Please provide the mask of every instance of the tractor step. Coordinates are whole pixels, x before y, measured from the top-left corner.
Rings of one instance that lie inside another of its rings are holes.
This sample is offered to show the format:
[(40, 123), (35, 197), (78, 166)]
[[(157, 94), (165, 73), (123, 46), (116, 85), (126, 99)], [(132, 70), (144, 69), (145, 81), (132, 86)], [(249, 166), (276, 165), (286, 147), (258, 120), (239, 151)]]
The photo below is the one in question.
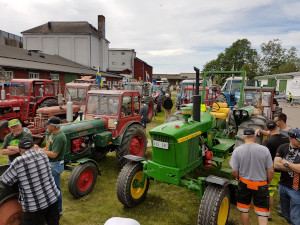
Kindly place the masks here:
[(232, 169), (223, 167), (219, 170), (221, 170), (223, 172), (231, 174), (232, 173)]
[(215, 157), (214, 156), (212, 160), (215, 162), (223, 163), (225, 160), (226, 159)]

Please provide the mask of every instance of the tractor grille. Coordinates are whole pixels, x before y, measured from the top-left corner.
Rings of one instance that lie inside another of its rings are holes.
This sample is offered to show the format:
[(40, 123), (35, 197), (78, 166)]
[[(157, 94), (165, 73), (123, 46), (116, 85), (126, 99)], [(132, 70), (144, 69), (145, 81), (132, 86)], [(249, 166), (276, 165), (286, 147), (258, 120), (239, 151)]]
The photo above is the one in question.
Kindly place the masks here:
[(169, 137), (160, 135), (154, 135), (153, 140), (164, 142), (168, 142), (169, 144)]
[(193, 163), (197, 160), (198, 160), (199, 156), (199, 137), (195, 137), (191, 139), (188, 142), (188, 165), (192, 164)]

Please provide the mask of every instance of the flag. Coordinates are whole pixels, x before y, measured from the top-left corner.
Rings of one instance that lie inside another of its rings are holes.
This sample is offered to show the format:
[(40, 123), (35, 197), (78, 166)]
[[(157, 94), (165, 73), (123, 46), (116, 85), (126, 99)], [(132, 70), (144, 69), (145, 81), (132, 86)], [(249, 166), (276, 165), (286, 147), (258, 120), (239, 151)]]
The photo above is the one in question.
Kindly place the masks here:
[(146, 70), (146, 74), (147, 80), (150, 80), (150, 76), (147, 72)]
[(98, 66), (98, 72), (97, 70), (96, 78), (97, 84), (98, 84), (102, 87), (103, 86), (103, 82), (101, 72), (100, 74), (100, 69)]

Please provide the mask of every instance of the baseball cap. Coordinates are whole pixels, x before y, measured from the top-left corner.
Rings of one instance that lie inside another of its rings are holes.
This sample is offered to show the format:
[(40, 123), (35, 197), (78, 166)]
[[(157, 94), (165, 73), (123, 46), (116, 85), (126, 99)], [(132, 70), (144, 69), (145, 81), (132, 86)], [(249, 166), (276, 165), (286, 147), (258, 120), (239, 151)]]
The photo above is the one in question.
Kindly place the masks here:
[(246, 128), (244, 131), (244, 135), (254, 135), (255, 133), (254, 129), (252, 128)]
[(30, 149), (34, 144), (34, 143), (31, 138), (26, 137), (24, 138), (23, 138), (19, 141), (18, 146), (20, 149)]
[(289, 137), (294, 138), (298, 141), (300, 142), (300, 131), (297, 127), (297, 129), (292, 129), (288, 131), (288, 133)]
[(273, 120), (268, 120), (266, 124), (266, 126), (267, 128), (272, 130), (277, 127), (277, 125), (275, 121)]
[(17, 119), (13, 119), (8, 122), (8, 126), (9, 128), (13, 126), (21, 124), (21, 122)]
[(61, 119), (59, 117), (55, 116), (51, 117), (50, 119), (47, 119), (49, 120), (45, 122), (44, 125), (57, 124), (61, 124)]
[(169, 95), (170, 94), (166, 93), (166, 97), (169, 97)]

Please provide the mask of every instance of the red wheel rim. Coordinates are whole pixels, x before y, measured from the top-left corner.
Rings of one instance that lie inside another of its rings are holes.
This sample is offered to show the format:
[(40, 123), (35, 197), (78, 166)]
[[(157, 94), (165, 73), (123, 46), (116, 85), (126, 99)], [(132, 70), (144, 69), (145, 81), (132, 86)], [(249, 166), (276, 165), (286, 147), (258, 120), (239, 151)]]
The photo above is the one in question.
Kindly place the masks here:
[(2, 140), (4, 140), (5, 136), (9, 133), (10, 133), (10, 131), (8, 127), (3, 127), (5, 128), (1, 129), (0, 135)]
[(94, 175), (92, 170), (87, 170), (83, 172), (80, 176), (78, 183), (78, 189), (82, 192), (83, 192), (89, 189), (92, 184)]
[(143, 156), (144, 148), (144, 141), (142, 136), (141, 135), (137, 135), (131, 140), (130, 147), (130, 152), (128, 152), (132, 155), (141, 156)]
[(0, 216), (1, 214), (0, 220), (0, 224), (7, 224), (16, 225), (20, 224), (23, 214), (22, 208), (17, 199), (12, 199), (10, 200), (9, 200), (2, 205), (1, 204), (0, 211)]

